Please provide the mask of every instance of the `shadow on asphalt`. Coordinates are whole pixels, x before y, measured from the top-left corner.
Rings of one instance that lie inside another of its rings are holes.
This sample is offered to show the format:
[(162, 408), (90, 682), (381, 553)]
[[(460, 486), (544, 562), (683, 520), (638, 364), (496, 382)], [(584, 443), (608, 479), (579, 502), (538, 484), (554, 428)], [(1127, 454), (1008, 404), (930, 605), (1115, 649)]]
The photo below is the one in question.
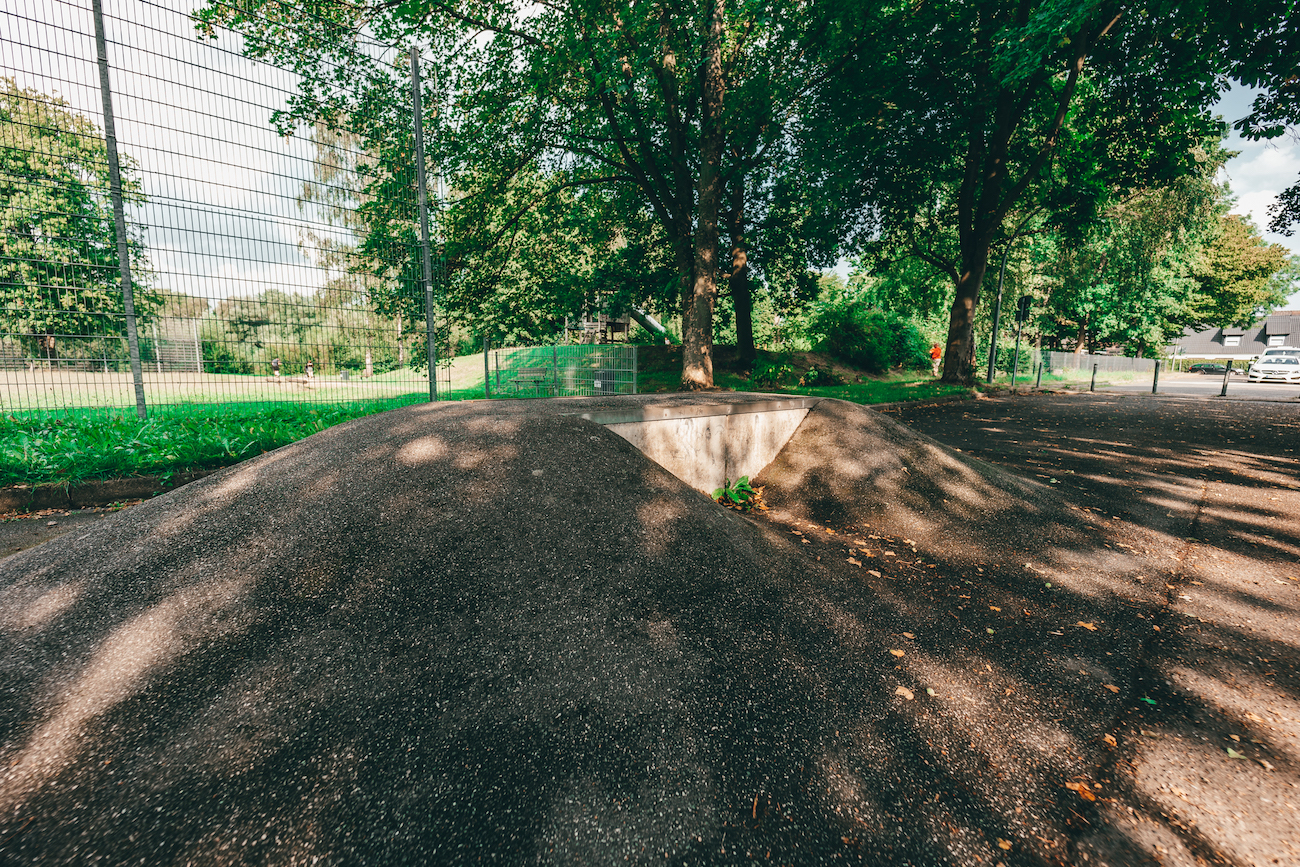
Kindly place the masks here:
[(1109, 774), (1121, 786), (1117, 798), (1104, 812), (1110, 829), (1127, 827), (1124, 845), (1103, 838), (1095, 847), (1112, 863), (1137, 863), (1135, 852), (1151, 863), (1287, 864), (1300, 862), (1300, 676), (1300, 502), (1296, 450), (1300, 445), (1300, 415), (1294, 407), (1272, 404), (1208, 405), (1191, 401), (1081, 397), (1003, 398), (955, 408), (912, 408), (900, 413), (903, 421), (974, 455), (1059, 480), (1064, 496), (1095, 513), (1141, 526), (1151, 551), (1162, 540), (1172, 559), (1163, 579), (1169, 597), (1155, 624), (1163, 628), (1140, 662), (1136, 677), (1148, 685), (1147, 701), (1132, 702), (1114, 732), (1118, 742)]
[[(291, 862), (311, 858), (362, 863), (787, 863), (1041, 864), (1244, 863), (1290, 857), (1297, 779), (1296, 586), (1271, 584), (1297, 534), (1289, 517), (1253, 545), (1240, 541), (1239, 499), (1275, 515), (1296, 514), (1295, 488), (1266, 487), (1279, 465), (1242, 464), (1247, 484), (1231, 488), (1215, 445), (1190, 479), (1173, 454), (1120, 443), (1122, 430), (1146, 430), (1140, 412), (1095, 405), (1008, 400), (909, 412), (908, 421), (963, 450), (961, 455), (861, 408), (827, 402), (796, 435), (795, 449), (765, 473), (773, 511), (758, 519), (717, 508), (600, 426), (528, 405), (417, 407), (351, 422), (0, 562), (0, 853), (13, 862), (92, 860)], [(1045, 473), (996, 466), (1032, 454)], [(1100, 464), (1080, 435), (1111, 447)]]

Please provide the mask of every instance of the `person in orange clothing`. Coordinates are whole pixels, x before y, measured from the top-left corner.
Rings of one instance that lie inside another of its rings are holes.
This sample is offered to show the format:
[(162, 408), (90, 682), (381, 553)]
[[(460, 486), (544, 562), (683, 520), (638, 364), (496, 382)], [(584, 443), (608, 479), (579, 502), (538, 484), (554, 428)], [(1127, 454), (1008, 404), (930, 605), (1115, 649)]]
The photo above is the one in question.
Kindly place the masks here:
[(930, 356), (932, 363), (932, 375), (936, 377), (939, 375), (940, 362), (942, 357), (942, 351), (939, 343), (934, 343), (930, 349)]

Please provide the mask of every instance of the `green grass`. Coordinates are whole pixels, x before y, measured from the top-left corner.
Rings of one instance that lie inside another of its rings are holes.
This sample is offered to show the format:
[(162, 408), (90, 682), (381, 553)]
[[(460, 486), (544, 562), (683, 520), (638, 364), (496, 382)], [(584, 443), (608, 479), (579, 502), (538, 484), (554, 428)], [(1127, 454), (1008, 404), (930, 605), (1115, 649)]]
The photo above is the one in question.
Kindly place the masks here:
[(330, 426), (413, 402), (409, 397), (328, 406), (297, 404), (174, 407), (142, 422), (132, 414), (106, 411), (84, 411), (34, 417), (0, 416), (0, 485), (80, 482), (84, 480), (170, 474), (229, 465), (303, 438)]
[[(153, 475), (163, 476), (230, 465), (299, 440), (336, 424), (428, 399), (426, 391), (411, 392), (337, 403), (262, 401), (232, 402), (230, 395), (220, 404), (166, 404), (151, 406), (149, 419), (140, 421), (127, 409), (12, 410), (0, 418), (0, 485), (56, 483), (71, 484), (87, 480)], [(806, 388), (794, 385), (763, 391), (835, 398), (866, 404), (925, 399), (968, 393), (964, 388), (937, 383), (925, 374), (898, 374), (835, 386)], [(639, 352), (642, 392), (675, 391), (681, 375), (681, 347), (643, 347)], [(449, 387), (444, 379), (439, 396), (445, 400), (482, 399), (482, 356), (466, 356), (452, 361)], [(717, 347), (715, 358), (716, 381), (721, 388), (740, 391), (756, 390), (730, 347)], [(790, 361), (799, 375), (815, 360), (806, 354), (762, 354), (768, 360)]]

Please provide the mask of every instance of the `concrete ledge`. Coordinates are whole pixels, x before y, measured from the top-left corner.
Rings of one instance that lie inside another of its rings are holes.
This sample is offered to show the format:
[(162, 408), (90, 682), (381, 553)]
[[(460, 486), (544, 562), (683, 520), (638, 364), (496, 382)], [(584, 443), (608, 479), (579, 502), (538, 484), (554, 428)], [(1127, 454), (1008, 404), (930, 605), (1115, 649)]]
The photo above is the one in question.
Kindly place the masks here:
[(694, 488), (707, 494), (742, 476), (755, 477), (779, 454), (819, 398), (798, 398), (726, 403), (631, 407), (574, 414), (598, 423), (627, 440), (645, 455)]
[(107, 505), (120, 501), (150, 498), (217, 471), (215, 469), (175, 474), (167, 479), (154, 476), (107, 480), (91, 480), (70, 485), (59, 484), (25, 485), (13, 486), (0, 489), (0, 512), (23, 512), (47, 509), (74, 509)]

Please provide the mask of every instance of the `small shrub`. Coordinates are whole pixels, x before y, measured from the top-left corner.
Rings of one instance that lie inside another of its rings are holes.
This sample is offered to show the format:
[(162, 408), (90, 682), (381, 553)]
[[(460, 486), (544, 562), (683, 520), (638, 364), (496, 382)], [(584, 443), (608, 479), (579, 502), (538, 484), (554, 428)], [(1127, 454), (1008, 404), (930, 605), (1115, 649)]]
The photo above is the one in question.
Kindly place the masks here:
[(845, 380), (838, 374), (833, 371), (830, 367), (814, 364), (799, 381), (800, 385), (806, 387), (843, 385)]
[(755, 509), (766, 510), (767, 506), (763, 502), (762, 496), (763, 488), (755, 488), (751, 486), (748, 476), (743, 476), (733, 482), (728, 479), (724, 479), (724, 486), (714, 491), (712, 496), (715, 501), (729, 508), (744, 512), (748, 512)]
[(841, 362), (878, 374), (895, 367), (910, 369), (927, 369), (930, 363), (924, 338), (911, 320), (877, 309), (867, 309), (849, 299), (837, 299), (822, 306), (812, 319), (809, 331), (816, 339), (816, 348)]
[(781, 380), (793, 378), (794, 370), (789, 364), (773, 363), (757, 360), (754, 365), (751, 375), (751, 380), (753, 384), (760, 387), (775, 388), (781, 386)]

